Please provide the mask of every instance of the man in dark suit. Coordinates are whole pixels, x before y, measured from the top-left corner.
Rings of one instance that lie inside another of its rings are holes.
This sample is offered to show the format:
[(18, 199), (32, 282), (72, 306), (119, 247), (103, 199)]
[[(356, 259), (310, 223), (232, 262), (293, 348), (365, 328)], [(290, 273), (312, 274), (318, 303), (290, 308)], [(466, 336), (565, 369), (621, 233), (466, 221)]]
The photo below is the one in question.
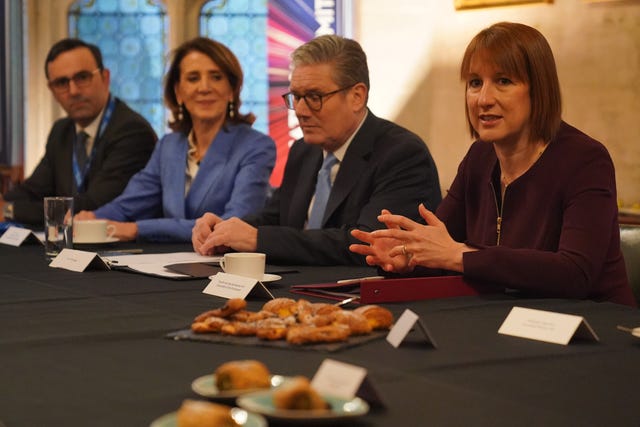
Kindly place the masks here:
[(98, 47), (76, 39), (63, 39), (55, 44), (48, 53), (45, 64), (45, 72), (51, 93), (69, 116), (55, 122), (47, 140), (46, 152), (30, 177), (0, 198), (3, 219), (30, 224), (41, 224), (43, 220), (43, 198), (47, 196), (74, 196), (74, 211), (96, 209), (121, 193), (131, 176), (144, 166), (152, 153), (156, 138), (155, 133), (147, 121), (121, 101), (111, 95), (109, 90), (110, 72), (103, 65), (101, 52)]
[(260, 214), (242, 219), (232, 218), (224, 221), (209, 212), (196, 221), (192, 236), (193, 249), (202, 254), (222, 253), (230, 250), (266, 253), (270, 263), (330, 265), (348, 264), (365, 265), (364, 257), (350, 252), (347, 247), (355, 240), (348, 233), (354, 228), (371, 230), (383, 227), (376, 217), (387, 207), (415, 218), (418, 204), (426, 201), (426, 205), (435, 208), (442, 199), (436, 167), (425, 144), (418, 136), (399, 126), (375, 116), (367, 108), (369, 77), (365, 54), (357, 42), (337, 36), (321, 36), (299, 47), (293, 52), (290, 92), (283, 96), (288, 108), (295, 110), (304, 137), (292, 145), (286, 165), (282, 184)]

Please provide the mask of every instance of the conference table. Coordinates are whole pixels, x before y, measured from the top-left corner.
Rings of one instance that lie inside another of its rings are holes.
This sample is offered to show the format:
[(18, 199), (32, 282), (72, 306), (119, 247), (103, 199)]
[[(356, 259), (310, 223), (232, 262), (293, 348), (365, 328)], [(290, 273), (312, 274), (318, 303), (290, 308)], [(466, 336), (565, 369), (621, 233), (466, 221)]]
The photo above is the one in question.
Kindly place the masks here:
[[(438, 348), (430, 344), (416, 327), (396, 349), (383, 338), (333, 352), (167, 339), (167, 333), (188, 328), (195, 315), (223, 304), (224, 299), (202, 293), (209, 280), (172, 280), (127, 272), (90, 270), (81, 273), (49, 267), (41, 246), (25, 244), (19, 247), (0, 245), (0, 427), (69, 426), (148, 426), (160, 416), (177, 410), (183, 400), (200, 398), (191, 388), (192, 380), (210, 373), (224, 361), (254, 359), (264, 362), (273, 373), (287, 376), (302, 375), (312, 378), (325, 358), (366, 368), (368, 380), (384, 403), (360, 417), (327, 424), (331, 425), (372, 426), (640, 426), (640, 339), (617, 329), (617, 325), (640, 327), (640, 310), (615, 304), (578, 300), (521, 298), (510, 294), (489, 294), (385, 304), (397, 318), (408, 308), (419, 316)], [(500, 334), (498, 329), (514, 306), (524, 307), (583, 316), (601, 340), (574, 340), (565, 346)], [(291, 271), (267, 286), (276, 297), (300, 298), (288, 289), (293, 284), (318, 283), (375, 274), (369, 267), (289, 266)], [(127, 243), (114, 248), (142, 248), (145, 253), (189, 251), (189, 245)], [(251, 296), (247, 307), (257, 310), (266, 300)], [(285, 425), (306, 425), (312, 422), (300, 420)]]

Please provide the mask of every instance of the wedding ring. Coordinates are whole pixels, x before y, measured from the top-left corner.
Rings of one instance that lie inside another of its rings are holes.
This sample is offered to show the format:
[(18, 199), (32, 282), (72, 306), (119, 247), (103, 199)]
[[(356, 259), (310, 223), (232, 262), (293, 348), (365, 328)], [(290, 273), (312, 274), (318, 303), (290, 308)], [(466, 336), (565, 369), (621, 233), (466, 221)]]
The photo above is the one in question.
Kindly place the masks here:
[(407, 256), (406, 245), (402, 245), (402, 251), (403, 255)]

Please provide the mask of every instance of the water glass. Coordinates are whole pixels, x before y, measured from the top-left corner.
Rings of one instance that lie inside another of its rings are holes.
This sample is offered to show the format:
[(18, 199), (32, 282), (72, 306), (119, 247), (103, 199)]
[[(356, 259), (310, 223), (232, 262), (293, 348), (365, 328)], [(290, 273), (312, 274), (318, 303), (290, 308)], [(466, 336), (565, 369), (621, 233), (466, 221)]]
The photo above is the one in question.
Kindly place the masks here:
[(73, 248), (73, 197), (45, 197), (44, 199), (45, 255), (48, 259), (52, 259), (56, 257), (63, 248)]

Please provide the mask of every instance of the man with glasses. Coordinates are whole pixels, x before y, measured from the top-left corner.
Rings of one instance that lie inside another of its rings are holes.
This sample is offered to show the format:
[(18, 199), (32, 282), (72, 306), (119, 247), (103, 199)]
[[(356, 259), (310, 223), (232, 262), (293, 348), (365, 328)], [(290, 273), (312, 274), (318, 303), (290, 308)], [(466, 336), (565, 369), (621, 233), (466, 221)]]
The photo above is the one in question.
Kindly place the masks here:
[(41, 224), (43, 220), (43, 198), (47, 196), (74, 196), (74, 211), (93, 210), (114, 198), (122, 192), (131, 176), (144, 167), (152, 152), (157, 138), (149, 123), (120, 100), (109, 94), (110, 72), (103, 65), (101, 52), (97, 46), (75, 39), (62, 39), (50, 49), (45, 62), (45, 72), (48, 82), (48, 86), (56, 100), (67, 113), (67, 117), (55, 122), (48, 137), (45, 154), (30, 177), (0, 198), (3, 219), (28, 224)]
[(395, 213), (416, 217), (417, 206), (422, 202), (434, 209), (442, 199), (436, 167), (425, 144), (418, 136), (395, 124), (377, 117), (367, 108), (369, 77), (365, 53), (357, 42), (338, 36), (330, 35), (318, 37), (293, 51), (290, 92), (283, 96), (287, 108), (295, 110), (303, 135), (290, 149), (282, 183), (260, 214), (242, 219), (232, 218), (223, 221), (209, 212), (197, 220), (192, 235), (193, 248), (200, 254), (222, 253), (230, 250), (266, 253), (270, 263), (329, 265), (365, 265), (364, 257), (350, 252), (347, 246), (355, 241), (348, 233), (354, 228), (371, 230), (383, 227), (377, 218), (383, 209), (391, 207)]

